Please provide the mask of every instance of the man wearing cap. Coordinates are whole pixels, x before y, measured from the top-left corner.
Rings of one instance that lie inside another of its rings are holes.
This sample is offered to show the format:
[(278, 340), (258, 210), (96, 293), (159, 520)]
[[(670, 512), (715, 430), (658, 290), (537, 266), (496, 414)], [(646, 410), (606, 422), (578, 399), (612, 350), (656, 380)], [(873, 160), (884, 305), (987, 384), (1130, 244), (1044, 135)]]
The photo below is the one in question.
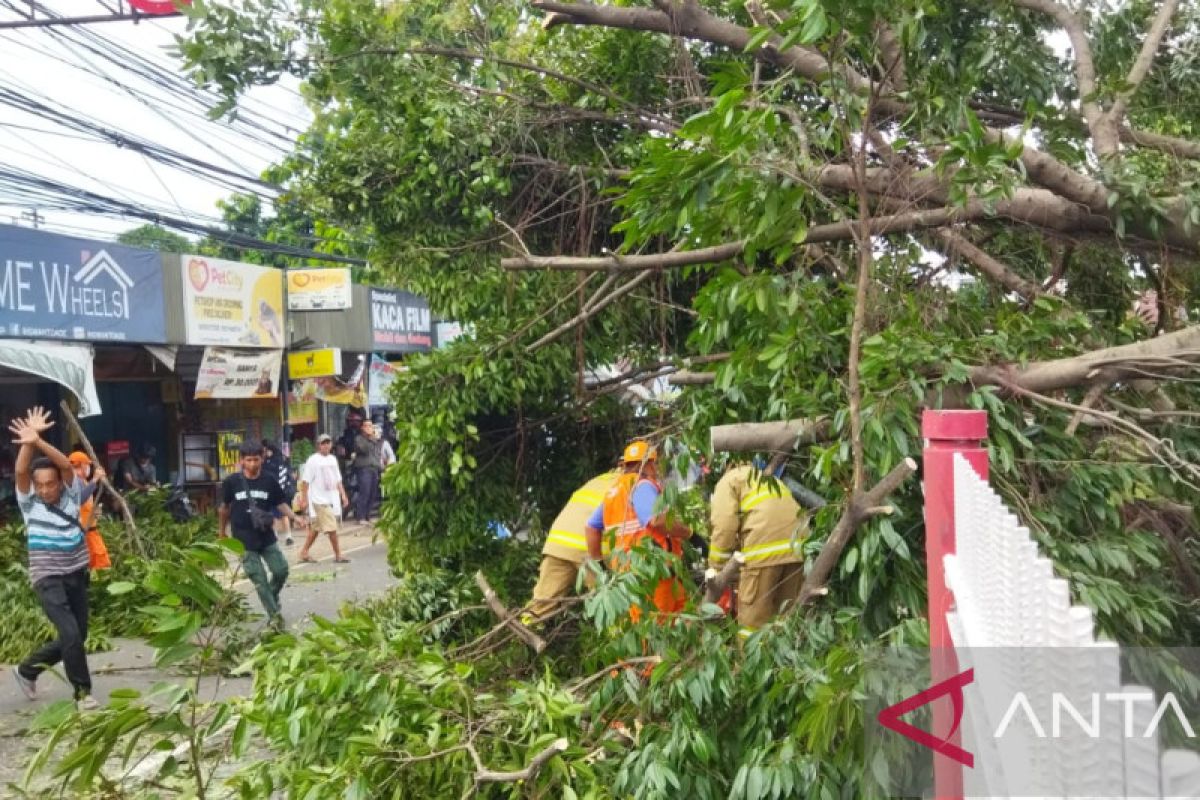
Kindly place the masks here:
[[(804, 578), (802, 559), (797, 549), (807, 534), (807, 517), (788, 489), (777, 480), (772, 480), (750, 463), (729, 468), (716, 485), (711, 501), (711, 538), (709, 566), (718, 570), (724, 567), (735, 551), (741, 552), (745, 559), (740, 576), (738, 595), (739, 636), (745, 639), (776, 615), (785, 602), (795, 601)], [(781, 466), (774, 477), (783, 477)]]
[(586, 524), (594, 509), (602, 504), (606, 493), (618, 477), (618, 473), (610, 470), (592, 479), (575, 491), (553, 522), (543, 548), (538, 580), (526, 613), (522, 618), (522, 623), (529, 624), (555, 610), (560, 599), (567, 596), (576, 584), (580, 566), (589, 559)]
[(349, 559), (343, 557), (339, 546), (338, 533), (339, 520), (348, 501), (337, 459), (332, 453), (332, 437), (322, 433), (318, 438), (318, 451), (309, 457), (302, 468), (295, 504), (296, 510), (303, 511), (307, 508), (312, 523), (300, 555), (301, 562), (311, 562), (309, 551), (321, 532), (329, 536), (336, 563), (348, 563)]
[[(615, 531), (614, 550), (628, 552), (637, 544), (648, 537), (673, 556), (682, 555), (682, 542), (690, 537), (690, 529), (676, 522), (668, 523), (666, 512), (654, 513), (662, 488), (657, 481), (657, 453), (646, 440), (636, 440), (626, 447), (622, 459), (622, 472), (587, 522), (586, 535), (589, 553), (593, 559), (602, 559), (602, 539), (604, 531)], [(684, 588), (677, 578), (661, 579), (653, 592), (653, 602), (660, 613), (669, 614), (682, 610), (685, 604)], [(631, 619), (636, 623), (641, 618), (641, 609), (636, 605), (630, 608)], [(614, 559), (614, 568), (626, 568), (619, 557)]]

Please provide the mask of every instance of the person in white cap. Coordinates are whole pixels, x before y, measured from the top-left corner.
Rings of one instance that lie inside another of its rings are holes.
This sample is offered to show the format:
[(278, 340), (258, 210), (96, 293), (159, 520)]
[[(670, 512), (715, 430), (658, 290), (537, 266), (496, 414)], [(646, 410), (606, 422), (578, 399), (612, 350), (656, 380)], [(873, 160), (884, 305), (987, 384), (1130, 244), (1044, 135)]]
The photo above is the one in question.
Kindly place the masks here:
[(310, 549), (322, 531), (329, 536), (336, 563), (348, 563), (348, 559), (341, 554), (338, 538), (338, 528), (343, 508), (349, 504), (337, 459), (332, 453), (332, 437), (322, 433), (318, 438), (318, 451), (309, 457), (302, 468), (295, 505), (296, 510), (306, 510), (313, 521), (299, 557), (302, 562), (314, 561), (309, 555)]

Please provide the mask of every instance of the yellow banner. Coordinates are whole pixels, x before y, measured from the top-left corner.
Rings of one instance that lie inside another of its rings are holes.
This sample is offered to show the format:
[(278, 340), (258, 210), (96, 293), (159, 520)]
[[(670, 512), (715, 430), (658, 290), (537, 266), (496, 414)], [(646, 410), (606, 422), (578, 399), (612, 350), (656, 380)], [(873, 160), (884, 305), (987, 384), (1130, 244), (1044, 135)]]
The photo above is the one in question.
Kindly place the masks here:
[(240, 446), (243, 440), (243, 433), (239, 432), (217, 432), (218, 459), (221, 479), (238, 470), (240, 459)]
[(288, 377), (293, 380), (307, 378), (340, 375), (342, 370), (341, 359), (341, 352), (339, 348), (326, 348), (317, 350), (294, 352), (288, 354)]

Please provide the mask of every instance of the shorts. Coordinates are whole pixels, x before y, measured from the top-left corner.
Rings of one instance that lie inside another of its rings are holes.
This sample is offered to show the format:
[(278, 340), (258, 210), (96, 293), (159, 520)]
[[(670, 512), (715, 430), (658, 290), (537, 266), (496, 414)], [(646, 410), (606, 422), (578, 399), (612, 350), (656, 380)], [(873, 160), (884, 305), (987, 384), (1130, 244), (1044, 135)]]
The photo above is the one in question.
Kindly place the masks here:
[(274, 519), (278, 520), (284, 518), (284, 513), (277, 508), (273, 508), (272, 511), (272, 515)]
[(314, 505), (313, 508), (315, 515), (314, 530), (318, 532), (333, 533), (337, 532), (338, 528), (338, 517), (334, 512), (334, 507), (330, 505)]

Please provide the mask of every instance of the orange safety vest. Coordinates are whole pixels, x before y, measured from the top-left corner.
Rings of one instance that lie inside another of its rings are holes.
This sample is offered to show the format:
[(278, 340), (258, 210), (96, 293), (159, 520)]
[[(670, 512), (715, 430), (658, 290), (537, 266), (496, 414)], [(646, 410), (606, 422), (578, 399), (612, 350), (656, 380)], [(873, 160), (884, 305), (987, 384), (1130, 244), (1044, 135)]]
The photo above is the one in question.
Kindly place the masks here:
[[(606, 531), (616, 530), (615, 550), (627, 552), (636, 544), (648, 536), (652, 537), (656, 544), (674, 555), (682, 555), (681, 544), (655, 527), (642, 525), (633, 506), (632, 495), (637, 486), (644, 482), (649, 483), (658, 493), (662, 489), (657, 482), (632, 472), (622, 474), (604, 496), (603, 519)], [(682, 584), (677, 578), (660, 580), (655, 589), (653, 599), (656, 609), (665, 614), (677, 613), (684, 608), (686, 600)], [(635, 605), (630, 608), (631, 619), (636, 623), (640, 619), (641, 609)], [(621, 569), (615, 557), (612, 564), (614, 569)]]

